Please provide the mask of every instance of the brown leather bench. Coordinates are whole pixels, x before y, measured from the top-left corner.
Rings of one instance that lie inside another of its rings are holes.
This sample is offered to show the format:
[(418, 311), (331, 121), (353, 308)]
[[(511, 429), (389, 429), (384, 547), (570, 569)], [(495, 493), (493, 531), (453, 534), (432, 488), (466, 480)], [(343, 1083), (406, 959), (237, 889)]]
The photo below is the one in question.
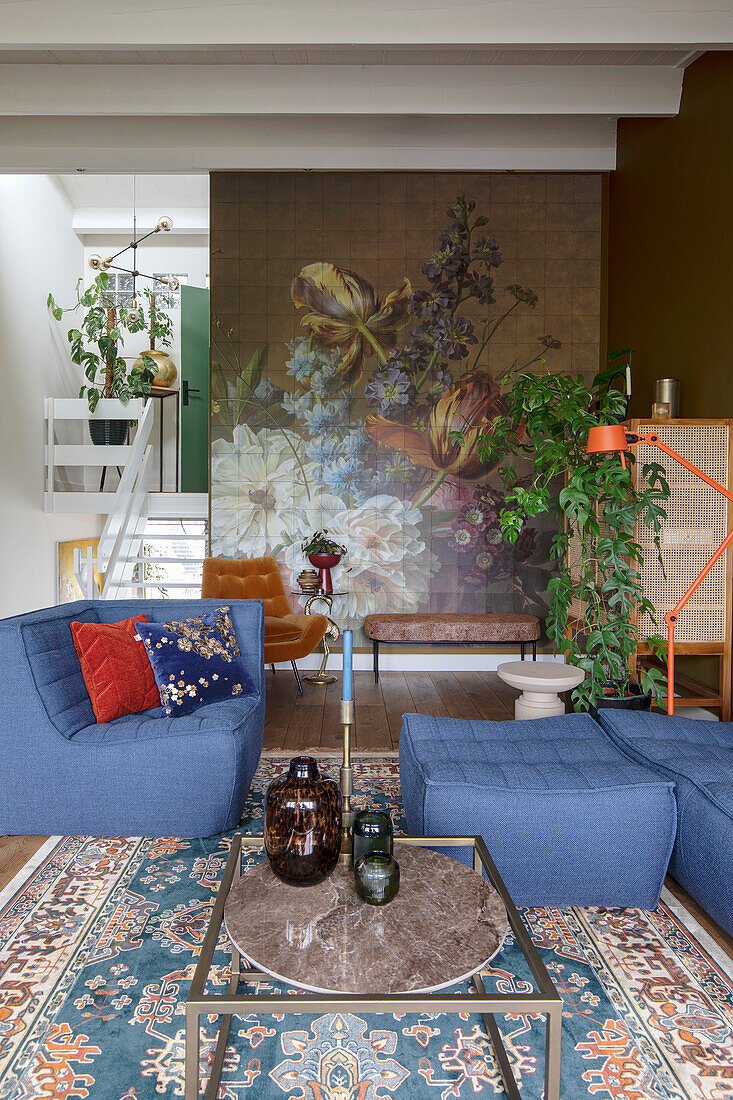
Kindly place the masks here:
[(525, 647), (530, 642), (532, 646), (532, 658), (536, 660), (536, 643), (540, 636), (540, 622), (534, 615), (508, 613), (502, 614), (417, 613), (411, 614), (390, 613), (367, 615), (364, 626), (366, 635), (372, 640), (375, 683), (379, 678), (379, 644), (443, 645), (520, 645), (521, 660), (525, 660)]

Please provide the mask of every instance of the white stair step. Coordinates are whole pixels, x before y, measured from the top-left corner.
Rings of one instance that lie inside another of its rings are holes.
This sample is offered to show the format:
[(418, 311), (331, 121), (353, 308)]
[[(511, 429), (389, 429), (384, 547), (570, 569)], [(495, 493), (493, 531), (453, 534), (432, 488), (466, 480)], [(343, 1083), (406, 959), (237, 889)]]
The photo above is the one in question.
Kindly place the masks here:
[(203, 565), (205, 558), (163, 557), (144, 556), (127, 559), (129, 563), (159, 565), (167, 564), (184, 565)]
[(47, 398), (46, 403), (46, 416), (52, 414), (55, 420), (123, 419), (128, 420), (139, 419), (143, 412), (145, 402), (143, 398), (133, 399), (126, 405), (117, 399), (107, 398), (100, 399), (95, 409), (94, 413), (90, 413), (86, 398)]
[(170, 542), (173, 541), (206, 541), (207, 535), (203, 533), (193, 533), (189, 534), (184, 531), (174, 532), (162, 534), (150, 533), (146, 531), (142, 537), (146, 543), (156, 541)]
[(178, 581), (156, 580), (137, 581), (131, 580), (118, 582), (118, 587), (123, 588), (165, 588), (188, 589), (194, 589), (200, 587), (200, 584), (195, 581), (183, 582)]
[[(132, 449), (129, 445), (109, 446), (97, 446), (93, 444), (76, 445), (56, 444), (53, 449), (54, 453), (53, 457), (55, 466), (88, 466), (92, 467), (113, 466), (123, 467), (127, 464)], [(45, 450), (46, 461), (48, 464), (48, 446)]]
[(115, 492), (73, 492), (53, 491), (53, 509), (49, 503), (49, 493), (44, 494), (45, 510), (57, 513), (97, 514), (108, 515), (114, 506)]
[(185, 519), (207, 518), (209, 511), (209, 498), (207, 493), (171, 493), (149, 492), (147, 513), (150, 518), (166, 518)]

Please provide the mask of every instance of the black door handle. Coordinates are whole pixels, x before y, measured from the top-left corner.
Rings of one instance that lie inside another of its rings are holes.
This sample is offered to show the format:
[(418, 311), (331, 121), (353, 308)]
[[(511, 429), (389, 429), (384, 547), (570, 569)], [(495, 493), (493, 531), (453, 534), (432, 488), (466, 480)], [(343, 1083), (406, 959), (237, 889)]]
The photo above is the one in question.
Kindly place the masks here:
[(182, 403), (185, 407), (189, 405), (189, 394), (197, 394), (201, 392), (200, 389), (192, 388), (190, 387), (188, 382), (184, 379), (182, 382)]

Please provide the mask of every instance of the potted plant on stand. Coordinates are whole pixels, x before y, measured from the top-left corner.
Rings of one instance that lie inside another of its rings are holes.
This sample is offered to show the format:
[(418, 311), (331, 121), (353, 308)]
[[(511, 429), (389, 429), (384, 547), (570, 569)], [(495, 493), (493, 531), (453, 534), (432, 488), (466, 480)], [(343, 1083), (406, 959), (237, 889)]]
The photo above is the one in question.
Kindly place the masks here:
[(320, 592), (330, 596), (333, 592), (331, 569), (336, 566), (347, 552), (346, 548), (329, 537), (327, 529), (313, 533), (302, 544), (301, 549), (313, 566), (319, 569), (320, 577)]
[[(100, 398), (115, 398), (125, 405), (133, 398), (148, 397), (156, 370), (155, 361), (144, 351), (141, 357), (141, 366), (136, 363), (128, 369), (124, 356), (120, 354), (124, 339), (123, 332), (136, 333), (146, 327), (144, 309), (135, 305), (130, 309), (116, 306), (107, 293), (109, 276), (101, 272), (85, 292), (81, 294), (81, 278), (76, 285), (77, 302), (66, 310), (57, 304), (51, 293), (46, 302), (56, 321), (60, 321), (64, 313), (82, 311), (80, 325), (67, 331), (72, 361), (83, 368), (86, 381), (80, 388), (79, 396), (87, 398), (90, 412), (94, 413)], [(101, 445), (124, 444), (130, 423), (125, 419), (94, 418), (89, 420), (89, 430), (93, 443)]]
[[(557, 650), (587, 675), (571, 696), (577, 711), (606, 705), (649, 708), (652, 698), (660, 705), (666, 683), (659, 669), (647, 669), (636, 682), (630, 670), (637, 646), (635, 616), (648, 612), (656, 623), (655, 610), (643, 592), (639, 567), (643, 557), (635, 536), (638, 521), (652, 527), (658, 547), (664, 501), (670, 492), (660, 464), (644, 464), (638, 488), (616, 454), (587, 455), (587, 431), (598, 423), (616, 423), (625, 410), (626, 396), (611, 385), (618, 370), (599, 373), (589, 386), (582, 376), (559, 373), (513, 375), (507, 382), (507, 412), (489, 423), (476, 441), (481, 458), (499, 460), (507, 499), (499, 519), (505, 539), (514, 544), (526, 520), (543, 512), (555, 512), (560, 525), (550, 551), (560, 570), (548, 583), (550, 602), (545, 631)], [(515, 469), (517, 459), (533, 460), (534, 471), (529, 480), (519, 478)], [(665, 657), (667, 643), (659, 634), (647, 639), (653, 655)]]

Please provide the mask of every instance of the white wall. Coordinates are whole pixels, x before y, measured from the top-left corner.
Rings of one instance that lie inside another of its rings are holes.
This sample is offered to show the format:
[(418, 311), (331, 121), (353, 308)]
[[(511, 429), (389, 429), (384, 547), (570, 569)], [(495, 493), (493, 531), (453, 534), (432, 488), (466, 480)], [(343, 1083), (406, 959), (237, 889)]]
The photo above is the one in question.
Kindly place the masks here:
[(48, 515), (43, 510), (44, 430), (43, 401), (45, 396), (77, 396), (80, 370), (68, 360), (54, 335), (45, 304), (50, 289), (60, 303), (72, 302), (76, 280), (83, 271), (83, 248), (72, 229), (72, 205), (53, 178), (45, 176), (0, 176), (0, 523), (0, 617), (56, 604), (56, 541), (93, 536), (101, 531), (101, 517)]

